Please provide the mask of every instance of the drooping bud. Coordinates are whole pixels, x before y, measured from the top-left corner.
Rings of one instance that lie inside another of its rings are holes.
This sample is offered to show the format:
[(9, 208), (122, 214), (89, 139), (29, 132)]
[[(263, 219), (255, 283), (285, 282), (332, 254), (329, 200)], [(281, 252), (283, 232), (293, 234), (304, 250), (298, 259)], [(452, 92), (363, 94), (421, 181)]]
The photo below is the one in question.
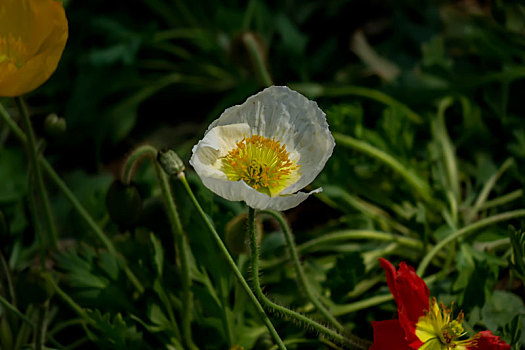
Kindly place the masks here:
[(176, 152), (170, 149), (158, 151), (157, 159), (164, 171), (170, 176), (177, 176), (185, 170), (185, 167), (183, 162), (177, 154)]
[(130, 227), (138, 218), (142, 210), (142, 199), (138, 190), (134, 185), (125, 185), (119, 180), (115, 180), (109, 188), (106, 198), (106, 205), (111, 219), (116, 223), (122, 227)]
[[(230, 251), (237, 254), (248, 253), (250, 248), (249, 247), (248, 222), (248, 213), (243, 213), (238, 215), (226, 224), (225, 231), (225, 242)], [(256, 223), (255, 228), (257, 237), (258, 245), (262, 239), (262, 235), (263, 229), (262, 224), (260, 220), (256, 219)]]

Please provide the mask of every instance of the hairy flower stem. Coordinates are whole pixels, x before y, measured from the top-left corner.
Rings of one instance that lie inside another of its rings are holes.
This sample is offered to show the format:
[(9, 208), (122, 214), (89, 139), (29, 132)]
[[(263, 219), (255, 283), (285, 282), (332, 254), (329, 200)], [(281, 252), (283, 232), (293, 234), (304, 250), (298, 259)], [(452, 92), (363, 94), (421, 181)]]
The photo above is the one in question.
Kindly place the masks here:
[(282, 306), (268, 299), (262, 290), (259, 278), (259, 252), (255, 227), (255, 209), (249, 207), (248, 216), (248, 226), (251, 252), (252, 274), (252, 281), (254, 290), (257, 297), (271, 312), (284, 318), (296, 321), (307, 328), (316, 330), (323, 335), (339, 343), (351, 348), (360, 349), (367, 349), (368, 346), (347, 338), (335, 331), (297, 312)]
[(458, 239), (466, 236), (482, 228), (499, 222), (522, 217), (525, 217), (525, 208), (513, 211), (501, 213), (478, 221), (462, 228), (439, 242), (424, 256), (417, 270), (418, 276), (423, 276), (427, 267), (436, 254), (445, 246), (449, 243)]
[(22, 97), (16, 97), (15, 101), (22, 117), (21, 119), (27, 134), (27, 145), (30, 161), (34, 176), (35, 186), (41, 203), (43, 207), (44, 217), (46, 225), (46, 229), (47, 237), (41, 241), (46, 243), (44, 245), (54, 250), (58, 250), (58, 242), (57, 233), (46, 189), (44, 184), (41, 170), (38, 158), (38, 153), (35, 138), (28, 111)]
[(176, 253), (179, 258), (179, 262), (182, 275), (181, 281), (182, 287), (182, 326), (183, 338), (188, 349), (193, 350), (198, 350), (198, 347), (193, 343), (191, 331), (192, 313), (192, 305), (191, 282), (189, 267), (189, 258), (187, 252), (187, 242), (173, 196), (172, 195), (168, 177), (164, 172), (155, 158), (153, 160), (156, 174), (160, 183), (161, 189), (169, 220), (172, 232), (174, 236)]
[[(122, 170), (121, 180), (125, 185), (129, 185), (132, 181), (134, 172), (137, 166), (144, 158), (148, 158), (152, 161), (159, 184), (171, 229), (174, 238), (176, 255), (179, 257), (178, 265), (182, 274), (181, 282), (182, 286), (182, 323), (183, 339), (189, 349), (194, 350), (198, 349), (193, 342), (191, 333), (192, 309), (191, 280), (189, 270), (189, 258), (186, 249), (186, 242), (185, 237), (180, 219), (171, 190), (168, 178), (157, 161), (158, 152), (156, 148), (150, 145), (143, 145), (136, 148), (127, 158)], [(176, 322), (170, 305), (166, 305), (169, 307), (168, 312), (171, 321), (176, 328)]]
[(156, 148), (150, 145), (143, 145), (134, 149), (132, 153), (128, 156), (123, 166), (122, 171), (121, 180), (124, 184), (129, 185), (132, 181), (135, 170), (139, 163), (145, 158), (156, 159), (158, 152)]
[(281, 350), (286, 350), (286, 347), (278, 334), (259, 301), (254, 294), (231, 256), (222, 240), (200, 205), (189, 185), (183, 172), (180, 172), (177, 177), (183, 185), (194, 206), (212, 235), (213, 239), (217, 245), (220, 253), (224, 258), (240, 284), (248, 296), (250, 301), (257, 311), (268, 330), (270, 334)]
[(289, 253), (292, 260), (293, 261), (297, 276), (301, 286), (309, 299), (323, 316), (339, 331), (343, 333), (345, 332), (344, 327), (317, 298), (312, 289), (307, 279), (301, 264), (292, 233), (283, 216), (277, 212), (269, 210), (264, 210), (259, 213), (268, 215), (277, 220), (280, 225), (285, 237), (289, 249)]
[[(109, 239), (72, 192), (54, 170), (52, 167), (42, 155), (38, 155), (38, 160), (43, 170), (46, 174), (65, 196), (70, 203), (80, 216), (92, 230), (110, 253), (119, 256), (111, 240)], [(6, 123), (22, 144), (28, 147), (28, 138), (24, 132), (19, 128), (2, 105), (0, 103), (0, 118)], [(128, 278), (140, 294), (144, 293), (144, 288), (138, 279), (129, 268), (125, 259), (122, 259), (124, 270)]]

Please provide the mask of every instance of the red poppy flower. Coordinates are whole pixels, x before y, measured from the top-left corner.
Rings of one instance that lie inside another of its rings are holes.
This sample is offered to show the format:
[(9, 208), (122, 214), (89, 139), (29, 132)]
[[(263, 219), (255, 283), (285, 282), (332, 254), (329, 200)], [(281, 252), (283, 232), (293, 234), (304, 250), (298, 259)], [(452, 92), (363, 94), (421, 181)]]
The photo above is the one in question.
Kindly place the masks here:
[(456, 319), (452, 319), (453, 309), (437, 303), (435, 298), (429, 299), (429, 291), (424, 281), (418, 276), (413, 268), (402, 262), (397, 271), (391, 263), (384, 259), (380, 259), (380, 264), (386, 273), (387, 283), (392, 294), (398, 306), (398, 320), (392, 320), (372, 322), (374, 333), (374, 341), (370, 350), (481, 350), (510, 350), (510, 346), (489, 331), (483, 331), (468, 339), (464, 338), (466, 334), (462, 325), (464, 316), (461, 311)]

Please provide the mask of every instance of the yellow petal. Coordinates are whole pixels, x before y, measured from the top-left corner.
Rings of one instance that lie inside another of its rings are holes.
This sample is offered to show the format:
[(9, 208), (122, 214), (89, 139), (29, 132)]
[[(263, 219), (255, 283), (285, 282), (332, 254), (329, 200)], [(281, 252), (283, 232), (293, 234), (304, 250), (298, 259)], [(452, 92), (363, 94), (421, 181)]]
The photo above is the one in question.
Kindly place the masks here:
[(68, 25), (64, 10), (61, 2), (54, 0), (1, 0), (0, 5), (0, 96), (19, 96), (35, 89), (44, 83), (56, 69), (66, 43), (68, 35)]

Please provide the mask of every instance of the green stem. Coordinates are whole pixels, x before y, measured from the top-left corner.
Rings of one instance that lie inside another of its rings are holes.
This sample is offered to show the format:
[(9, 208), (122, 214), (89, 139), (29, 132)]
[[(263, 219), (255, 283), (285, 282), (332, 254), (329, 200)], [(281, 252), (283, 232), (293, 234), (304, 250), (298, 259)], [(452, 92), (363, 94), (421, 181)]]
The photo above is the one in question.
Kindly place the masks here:
[(174, 237), (176, 253), (179, 257), (179, 261), (182, 274), (182, 326), (183, 338), (188, 348), (192, 350), (198, 350), (197, 346), (193, 343), (191, 331), (192, 313), (192, 306), (191, 283), (189, 267), (189, 259), (186, 247), (187, 247), (186, 240), (181, 222), (171, 190), (168, 177), (162, 169), (155, 157), (153, 160), (156, 173), (159, 181), (171, 228)]
[[(71, 190), (67, 186), (65, 183), (58, 175), (47, 161), (41, 156), (40, 161), (44, 170), (48, 176), (65, 196), (80, 216), (92, 230), (100, 241), (101, 241), (108, 251), (110, 253), (118, 257), (119, 256), (115, 247), (110, 239), (102, 230), (78, 200)], [(139, 294), (144, 293), (144, 288), (138, 279), (131, 270), (128, 265), (126, 260), (123, 257), (121, 260), (123, 264), (124, 271), (130, 281), (135, 287)]]
[(343, 146), (354, 149), (374, 158), (388, 166), (406, 180), (423, 199), (429, 202), (432, 201), (432, 195), (430, 186), (410, 170), (393, 157), (381, 150), (367, 143), (346, 135), (335, 132), (332, 134), (337, 143)]
[(251, 302), (259, 314), (262, 320), (268, 329), (272, 337), (279, 346), (279, 349), (286, 350), (285, 346), (270, 320), (258, 300), (253, 293), (248, 284), (242, 275), (219, 235), (203, 210), (192, 191), (186, 179), (185, 175), (181, 172), (177, 177), (183, 185), (194, 206), (212, 235), (213, 239), (217, 245), (221, 254), (234, 274), (240, 284), (248, 296)]
[(48, 305), (48, 301), (43, 305), (39, 305), (37, 308), (37, 320), (35, 334), (35, 350), (42, 350), (45, 342), (45, 336), (46, 330), (44, 325), (45, 323), (45, 316), (47, 311)]
[[(334, 306), (333, 311), (334, 315), (339, 316), (351, 313), (374, 306), (381, 304), (394, 298), (393, 297), (392, 294), (386, 294), (384, 295), (380, 295), (358, 301), (353, 303), (341, 305)], [(424, 280), (427, 285), (431, 284), (438, 278), (440, 274), (438, 273), (424, 278)]]
[(351, 340), (346, 338), (337, 332), (326, 327), (297, 312), (275, 303), (266, 297), (262, 290), (259, 278), (259, 253), (255, 227), (255, 209), (249, 207), (248, 218), (248, 226), (251, 252), (252, 274), (252, 282), (255, 293), (259, 300), (270, 310), (274, 313), (289, 319), (294, 320), (307, 327), (313, 329), (326, 336), (342, 344), (345, 344), (360, 349), (367, 349), (368, 347), (359, 343), (355, 343)]
[(418, 276), (423, 276), (426, 269), (429, 264), (436, 254), (445, 246), (449, 243), (458, 239), (466, 236), (482, 228), (499, 222), (521, 217), (525, 217), (525, 209), (520, 209), (518, 210), (512, 211), (499, 214), (480, 220), (457, 231), (439, 242), (427, 253), (421, 262), (417, 270)]
[(509, 157), (502, 165), (489, 179), (485, 184), (476, 201), (474, 205), (471, 210), (467, 213), (465, 221), (469, 224), (476, 217), (477, 213), (486, 201), (492, 189), (498, 180), (501, 176), (510, 166), (514, 164), (514, 159)]
[(344, 326), (338, 321), (335, 318), (323, 304), (318, 299), (314, 293), (309, 283), (302, 267), (294, 240), (294, 238), (289, 227), (284, 218), (280, 213), (269, 210), (264, 210), (260, 213), (269, 215), (278, 221), (285, 236), (286, 241), (288, 245), (290, 255), (294, 264), (297, 276), (301, 286), (309, 299), (324, 317), (340, 332), (345, 332)]
[(33, 328), (37, 328), (33, 321), (21, 312), (14, 306), (10, 303), (2, 296), (0, 294), (0, 304), (7, 310), (13, 313), (14, 314), (26, 323)]
[(27, 108), (22, 98), (16, 96), (15, 101), (22, 117), (22, 122), (26, 130), (27, 138), (27, 145), (31, 166), (33, 170), (37, 193), (40, 198), (44, 211), (44, 215), (47, 231), (46, 245), (50, 245), (53, 250), (58, 250), (58, 244), (57, 233), (52, 214), (48, 196), (46, 191), (38, 158), (37, 148), (35, 138)]
[(7, 284), (7, 288), (12, 302), (16, 307), (16, 296), (13, 285), (10, 270), (6, 260), (5, 259), (1, 250), (0, 251), (0, 262), (4, 271)]
[[(101, 241), (109, 252), (118, 256), (115, 247), (111, 241), (100, 228), (80, 203), (72, 192), (54, 170), (44, 157), (40, 155), (38, 159), (43, 170), (46, 174), (55, 184), (64, 195), (73, 207)], [(12, 119), (4, 107), (0, 103), (0, 116), (24, 145), (28, 146), (28, 138)], [(129, 268), (126, 261), (122, 259), (125, 273), (140, 294), (144, 293), (144, 288), (138, 279)]]
[(485, 203), (481, 205), (480, 210), (485, 210), (498, 206), (502, 205), (515, 200), (523, 196), (524, 192), (522, 189), (517, 189), (519, 190), (516, 190), (496, 198), (489, 200), (488, 199)]
[(265, 86), (269, 86), (273, 85), (273, 82), (267, 68), (264, 56), (259, 45), (256, 40), (255, 36), (251, 33), (246, 33), (241, 37), (248, 50), (250, 54), (261, 80)]
[(53, 288), (55, 292), (72, 310), (88, 324), (95, 325), (95, 323), (89, 316), (83, 308), (79, 305), (66, 293), (60, 288), (49, 273), (44, 273), (43, 276), (49, 283)]
[(133, 150), (133, 151), (128, 157), (122, 169), (121, 179), (124, 184), (129, 185), (132, 181), (135, 170), (137, 166), (142, 159), (146, 157), (153, 159), (157, 158), (157, 149), (150, 145), (142, 145)]

